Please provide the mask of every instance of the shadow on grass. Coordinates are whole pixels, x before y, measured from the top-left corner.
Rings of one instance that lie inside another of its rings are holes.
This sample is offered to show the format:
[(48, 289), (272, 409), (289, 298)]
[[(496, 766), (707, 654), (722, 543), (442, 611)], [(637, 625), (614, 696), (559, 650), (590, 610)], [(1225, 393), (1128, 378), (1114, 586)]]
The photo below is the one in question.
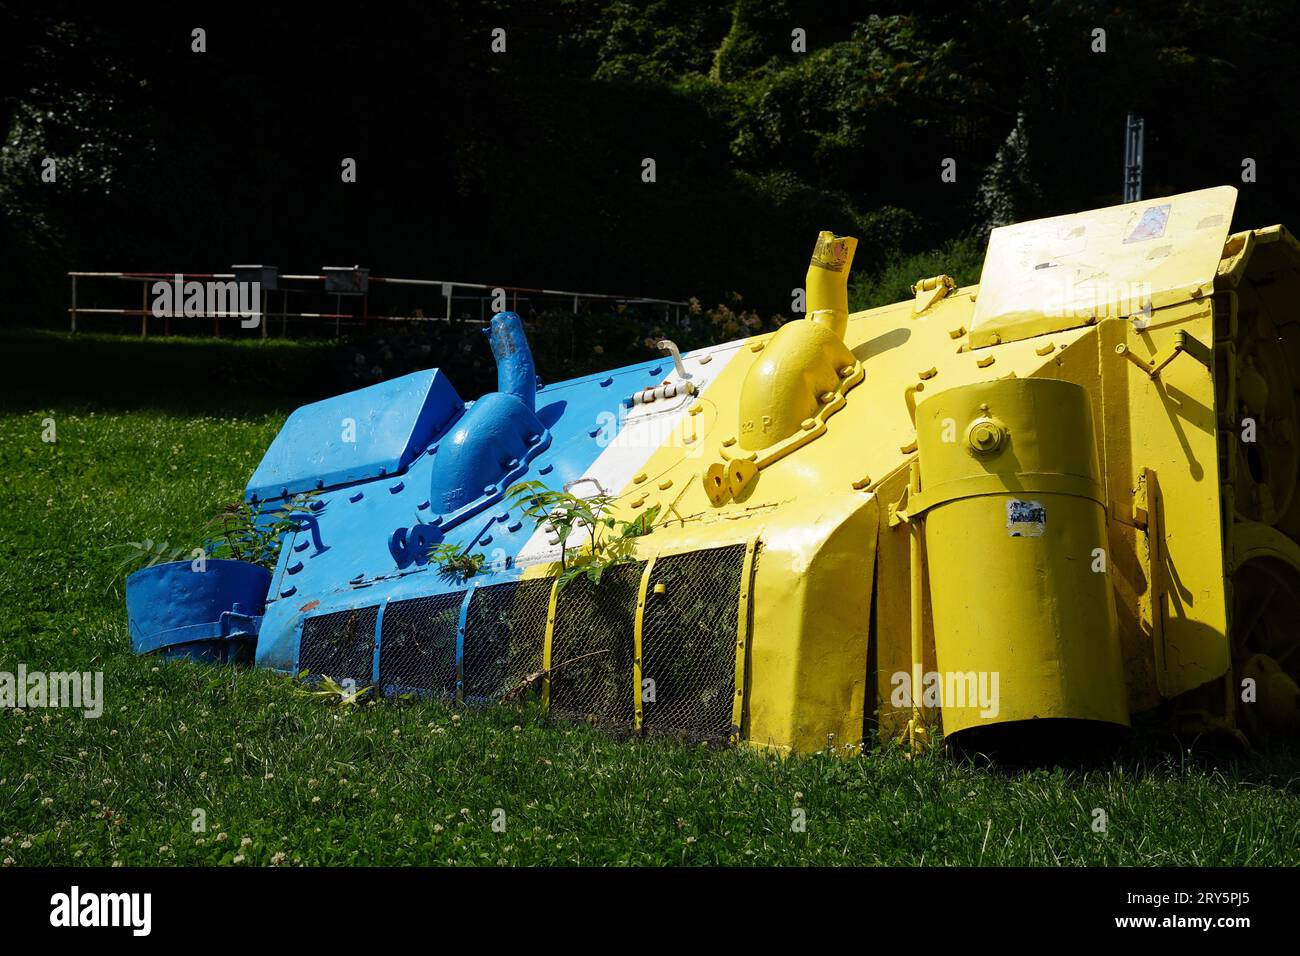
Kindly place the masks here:
[(180, 414), (286, 411), (336, 392), (338, 352), (331, 342), (229, 341), (175, 337), (148, 340), (101, 334), (77, 334), (32, 330), (4, 330), (0, 332), (0, 353), (6, 357), (5, 374), (0, 382), (0, 408), (11, 411), (74, 405), (116, 411), (151, 409)]
[(945, 753), (955, 762), (1012, 779), (1046, 769), (1059, 769), (1074, 777), (1116, 773), (1135, 779), (1187, 772), (1193, 769), (1221, 776), (1235, 784), (1248, 787), (1264, 787), (1289, 793), (1300, 793), (1300, 747), (1288, 741), (1252, 748), (1226, 734), (1207, 734), (1189, 738), (1170, 732), (1150, 729), (1126, 732), (1119, 728), (1103, 733), (1081, 721), (1041, 721), (1031, 722), (1016, 735), (993, 738), (969, 735), (945, 739)]

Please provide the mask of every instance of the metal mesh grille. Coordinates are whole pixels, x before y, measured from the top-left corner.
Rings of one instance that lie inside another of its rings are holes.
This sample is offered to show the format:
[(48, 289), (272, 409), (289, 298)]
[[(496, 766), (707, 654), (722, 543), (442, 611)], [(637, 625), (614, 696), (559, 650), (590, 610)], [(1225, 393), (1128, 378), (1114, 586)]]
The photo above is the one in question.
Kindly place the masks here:
[(456, 690), (456, 642), (460, 608), (465, 594), (460, 592), (423, 597), (389, 604), (385, 610), (381, 636), (379, 680), (383, 694), (425, 693), (443, 697), (454, 697)]
[(543, 648), (553, 579), (547, 578), (480, 587), (473, 592), (467, 615), (463, 654), (463, 696), (466, 703), (481, 703), (495, 700), (518, 687), (526, 676), (542, 670)]
[[(739, 595), (745, 548), (743, 544), (658, 558), (647, 587), (642, 633), (643, 729), (695, 740), (725, 740), (732, 732)], [(644, 562), (607, 569), (599, 585), (580, 577), (558, 592), (551, 656), (550, 711), (555, 716), (629, 729), (634, 723), (636, 690), (633, 686), (634, 631), (637, 598)], [(472, 592), (467, 613), (461, 673), (464, 701), (475, 704), (498, 700), (521, 685), (526, 676), (541, 670), (552, 578), (484, 586)], [(457, 684), (457, 633), (464, 591), (390, 603), (384, 612), (378, 679), (383, 693), (455, 697)], [(303, 625), (299, 666), (314, 674), (371, 683), (377, 608), (369, 607), (306, 618)]]
[(327, 676), (341, 683), (346, 680), (355, 681), (357, 688), (368, 686), (372, 680), (375, 626), (378, 610), (375, 606), (325, 614), (304, 619), (299, 649), (299, 670), (306, 670), (316, 676)]
[(551, 658), (550, 712), (558, 716), (630, 728), (634, 721), (633, 663), (635, 611), (643, 562), (606, 569), (598, 586), (585, 578), (574, 579), (558, 592)]
[(647, 732), (670, 733), (697, 740), (724, 740), (732, 733), (732, 709), (736, 691), (735, 672), (740, 585), (745, 551), (744, 544), (659, 558), (653, 568), (646, 598), (642, 633), (643, 727)]

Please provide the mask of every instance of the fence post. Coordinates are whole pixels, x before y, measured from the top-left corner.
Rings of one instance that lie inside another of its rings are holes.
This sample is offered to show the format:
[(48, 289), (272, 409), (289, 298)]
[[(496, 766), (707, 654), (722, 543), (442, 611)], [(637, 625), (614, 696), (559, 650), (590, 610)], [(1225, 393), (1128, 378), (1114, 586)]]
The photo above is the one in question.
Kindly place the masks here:
[(77, 277), (75, 274), (71, 276), (71, 332), (76, 334), (77, 328)]
[(148, 294), (149, 286), (147, 280), (141, 283), (142, 293), (141, 327), (140, 336), (143, 339), (147, 338), (147, 324), (149, 312), (148, 305)]

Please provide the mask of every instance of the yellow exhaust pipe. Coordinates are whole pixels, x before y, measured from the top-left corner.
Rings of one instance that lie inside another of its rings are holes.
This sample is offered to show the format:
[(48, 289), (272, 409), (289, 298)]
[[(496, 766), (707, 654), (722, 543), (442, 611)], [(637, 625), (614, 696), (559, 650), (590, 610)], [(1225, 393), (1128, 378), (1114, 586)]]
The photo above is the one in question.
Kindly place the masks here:
[[(784, 324), (770, 339), (746, 379), (741, 392), (739, 445), (747, 454), (777, 448), (802, 431), (807, 441), (821, 433), (823, 420), (843, 405), (843, 394), (861, 379), (857, 360), (843, 342), (848, 318), (847, 279), (857, 239), (820, 232), (806, 276), (807, 319)], [(753, 461), (760, 470), (769, 462), (757, 454)], [(795, 446), (788, 446), (768, 457), (780, 457)]]
[(857, 243), (857, 238), (835, 236), (831, 231), (821, 231), (818, 237), (806, 276), (807, 318), (812, 322), (828, 328), (842, 341), (847, 330), (848, 308), (847, 282)]

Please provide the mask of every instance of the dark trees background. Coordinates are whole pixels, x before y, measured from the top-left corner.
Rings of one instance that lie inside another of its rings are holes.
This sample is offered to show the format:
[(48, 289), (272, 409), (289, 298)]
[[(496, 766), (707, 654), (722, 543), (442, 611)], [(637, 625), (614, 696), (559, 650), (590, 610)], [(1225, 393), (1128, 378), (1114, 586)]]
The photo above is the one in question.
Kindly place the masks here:
[[(1237, 227), (1300, 222), (1300, 180), (1294, 175), (1300, 112), (1294, 4), (1244, 2), (928, 2), (831, 4), (801, 0), (492, 0), (476, 3), (126, 5), (0, 4), (0, 296), (5, 324), (62, 322), (67, 268), (218, 271), (237, 261), (269, 261), (288, 271), (359, 261), (380, 273), (720, 301), (734, 291), (762, 310), (786, 311), (818, 228), (861, 235), (860, 271), (1008, 221), (1073, 211), (1120, 201), (1124, 112), (1135, 108), (1147, 119), (1147, 196), (1227, 183), (1240, 188)], [(339, 181), (343, 157), (357, 160), (358, 182)], [(194, 27), (206, 29), (207, 53), (190, 51)], [(1243, 159), (1257, 161), (1258, 182), (1241, 183)], [(940, 182), (940, 164), (956, 159), (957, 183)], [(491, 30), (506, 29), (506, 53), (491, 52)], [(39, 179), (45, 157), (56, 159), (57, 182)], [(657, 163), (657, 183), (640, 179), (645, 157)], [(807, 53), (790, 49), (795, 28), (806, 31)], [(1106, 30), (1106, 53), (1093, 52), (1095, 28)]]

